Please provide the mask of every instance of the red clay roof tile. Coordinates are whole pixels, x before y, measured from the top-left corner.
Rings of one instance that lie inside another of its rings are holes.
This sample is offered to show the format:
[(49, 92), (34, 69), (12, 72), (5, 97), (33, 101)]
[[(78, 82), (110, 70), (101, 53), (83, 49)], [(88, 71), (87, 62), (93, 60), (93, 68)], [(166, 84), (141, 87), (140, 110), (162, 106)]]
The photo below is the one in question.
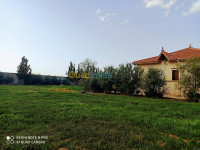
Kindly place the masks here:
[(160, 61), (158, 61), (161, 55), (163, 54), (168, 60), (169, 61), (187, 60), (188, 59), (192, 57), (200, 57), (200, 49), (191, 47), (187, 48), (180, 50), (174, 52), (168, 53), (163, 50), (161, 52), (158, 56), (149, 58), (136, 61), (131, 62), (135, 65), (140, 64), (145, 64), (160, 63)]

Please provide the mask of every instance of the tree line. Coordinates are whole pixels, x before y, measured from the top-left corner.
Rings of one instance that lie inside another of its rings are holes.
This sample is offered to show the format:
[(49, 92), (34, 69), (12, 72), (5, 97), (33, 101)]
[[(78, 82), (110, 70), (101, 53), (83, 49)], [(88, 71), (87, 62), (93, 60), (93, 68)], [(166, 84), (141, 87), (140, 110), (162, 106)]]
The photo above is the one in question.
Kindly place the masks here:
[[(134, 95), (144, 94), (148, 97), (153, 97), (162, 98), (167, 91), (166, 78), (164, 73), (161, 69), (155, 68), (149, 68), (146, 72), (141, 68), (137, 66), (134, 66), (130, 63), (125, 64), (121, 64), (117, 67), (109, 66), (103, 68), (102, 70), (97, 67), (96, 62), (90, 59), (86, 59), (86, 60), (80, 63), (76, 71), (74, 63), (70, 62), (70, 66), (67, 72), (73, 71), (77, 73), (87, 72), (104, 73), (112, 73), (112, 78), (104, 78), (106, 79), (98, 78), (76, 78), (70, 79), (75, 82), (79, 82), (84, 87), (84, 91), (112, 93), (112, 92), (117, 93), (128, 95)], [(178, 66), (178, 70), (180, 71), (180, 79), (178, 82), (178, 89), (183, 91), (184, 96), (187, 97), (188, 101), (198, 102), (200, 98), (200, 58), (190, 58)]]
[(84, 87), (84, 91), (87, 92), (87, 91), (94, 92), (117, 93), (121, 94), (130, 95), (137, 94), (137, 95), (145, 93), (146, 96), (151, 97), (157, 97), (161, 98), (166, 91), (166, 84), (165, 77), (163, 71), (158, 69), (152, 68), (149, 69), (147, 73), (144, 73), (144, 71), (141, 67), (134, 66), (130, 63), (125, 64), (121, 64), (117, 67), (109, 66), (103, 68), (102, 70), (97, 67), (97, 63), (96, 62), (91, 60), (92, 59), (86, 59), (86, 60), (80, 63), (77, 70), (76, 71), (75, 66), (71, 61), (68, 70), (68, 76), (71, 71), (78, 73), (85, 73), (90, 72), (88, 73), (105, 74), (112, 74), (112, 78), (102, 78), (98, 76), (95, 78), (75, 78), (69, 79), (76, 82), (79, 82)]
[[(155, 68), (149, 68), (146, 73), (141, 67), (134, 66), (130, 63), (125, 64), (121, 64), (117, 67), (109, 66), (99, 69), (96, 62), (90, 59), (86, 59), (80, 63), (79, 63), (77, 69), (74, 63), (70, 62), (68, 69), (66, 72), (68, 78), (61, 80), (51, 76), (43, 76), (32, 73), (32, 69), (28, 63), (28, 59), (24, 56), (23, 56), (19, 65), (17, 68), (17, 77), (21, 80), (23, 84), (28, 85), (68, 85), (72, 82), (80, 84), (84, 87), (84, 91), (99, 92), (112, 93), (116, 93), (128, 95), (134, 95), (144, 94), (148, 97), (155, 97), (162, 98), (167, 91), (166, 80), (164, 73), (162, 70)], [(189, 101), (193, 101), (198, 102), (200, 98), (199, 90), (200, 86), (200, 58), (191, 58), (186, 61), (179, 66), (180, 73), (179, 87), (176, 88), (181, 89)], [(81, 76), (73, 78), (69, 78), (70, 71), (78, 74), (84, 73), (103, 74), (111, 74), (113, 78), (101, 78), (97, 77), (93, 78), (84, 78)], [(8, 84), (13, 82), (13, 78), (9, 76), (5, 76), (0, 72), (0, 84)]]

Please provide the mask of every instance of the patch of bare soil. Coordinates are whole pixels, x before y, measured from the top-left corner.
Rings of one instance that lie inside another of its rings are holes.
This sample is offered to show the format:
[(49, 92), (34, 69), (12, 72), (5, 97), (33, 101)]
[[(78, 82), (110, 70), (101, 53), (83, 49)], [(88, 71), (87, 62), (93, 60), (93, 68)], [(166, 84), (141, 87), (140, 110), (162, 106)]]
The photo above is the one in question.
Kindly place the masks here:
[(60, 148), (57, 150), (68, 150), (70, 149), (64, 148)]
[[(169, 134), (169, 136), (170, 138), (179, 139), (179, 137), (175, 135), (171, 134)], [(190, 142), (186, 139), (183, 139), (184, 142), (188, 144)]]
[(65, 88), (62, 89), (53, 89), (54, 91), (59, 92), (65, 92), (74, 93), (78, 91), (73, 90), (69, 90)]
[(162, 141), (157, 141), (158, 145), (160, 145), (161, 147), (165, 147), (164, 146), (166, 143)]
[(99, 93), (89, 92), (85, 92), (88, 94), (102, 95), (113, 95), (124, 96), (128, 96), (130, 95), (125, 95), (117, 93), (108, 93), (110, 94), (106, 93)]
[(89, 94), (94, 94), (103, 95), (107, 95), (109, 94), (103, 93), (99, 93), (87, 92)]
[(38, 92), (34, 90), (28, 90), (28, 92), (32, 92), (33, 93)]

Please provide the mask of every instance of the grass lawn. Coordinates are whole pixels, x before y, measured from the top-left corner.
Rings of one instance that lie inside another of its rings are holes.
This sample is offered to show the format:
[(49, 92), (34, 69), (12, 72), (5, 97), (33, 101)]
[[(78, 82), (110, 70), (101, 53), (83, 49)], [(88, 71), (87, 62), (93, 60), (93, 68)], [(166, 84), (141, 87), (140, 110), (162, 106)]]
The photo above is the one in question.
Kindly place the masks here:
[[(178, 102), (179, 101), (157, 99), (143, 98), (139, 98), (127, 96), (96, 94), (81, 94), (82, 87), (70, 86), (8, 86), (0, 85), (0, 149), (11, 149), (15, 150), (22, 149), (42, 149), (40, 150), (65, 148), (71, 150), (79, 150), (93, 149), (91, 150), (110, 149), (126, 150), (135, 149), (174, 149), (200, 149), (200, 104), (196, 103)], [(48, 136), (45, 144), (6, 144), (6, 136)]]

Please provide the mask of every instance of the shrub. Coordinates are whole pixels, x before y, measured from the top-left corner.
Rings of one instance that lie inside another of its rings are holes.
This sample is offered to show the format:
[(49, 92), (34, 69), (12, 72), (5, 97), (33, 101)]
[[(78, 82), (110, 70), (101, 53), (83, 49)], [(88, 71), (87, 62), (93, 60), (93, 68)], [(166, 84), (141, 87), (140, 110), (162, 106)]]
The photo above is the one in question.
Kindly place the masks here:
[(67, 78), (63, 80), (62, 83), (64, 85), (70, 85), (70, 84)]
[(59, 79), (56, 78), (58, 77), (51, 77), (52, 83), (54, 85), (61, 85), (61, 80)]
[(166, 82), (164, 74), (162, 70), (154, 68), (149, 68), (147, 72), (144, 76), (143, 88), (144, 92), (147, 97), (154, 97), (161, 98), (164, 96), (162, 95), (166, 93)]
[[(112, 66), (105, 67), (103, 71), (100, 70), (96, 68), (91, 69), (96, 71), (94, 73), (102, 74), (101, 75), (101, 78), (89, 78), (81, 79), (81, 83), (84, 87), (84, 91), (100, 92), (111, 93), (111, 91), (114, 91), (116, 93), (117, 91), (123, 94), (132, 95), (140, 86), (141, 81), (142, 77), (143, 71), (142, 69), (138, 67), (134, 67), (131, 63), (129, 63), (125, 65), (123, 64), (118, 67), (120, 68), (115, 68)], [(107, 77), (103, 78), (102, 76), (105, 75), (107, 75)]]
[(100, 79), (90, 79), (90, 91), (95, 92), (103, 92), (103, 88), (102, 88), (100, 83), (99, 80)]
[(188, 92), (184, 94), (187, 96), (187, 100), (190, 102), (199, 102), (200, 96), (200, 94), (191, 92)]
[(135, 66), (135, 67), (130, 63), (129, 63), (125, 65), (124, 64), (120, 65), (117, 71), (117, 73), (115, 81), (117, 89), (120, 93), (125, 94), (131, 95), (136, 92), (136, 90), (140, 87), (143, 71), (141, 68)]
[(90, 80), (92, 79), (88, 78), (85, 78), (80, 80), (80, 83), (83, 87), (83, 89), (86, 93), (86, 91), (90, 91), (91, 90), (90, 85)]
[(116, 70), (113, 66), (109, 66), (104, 68), (104, 72), (102, 72), (108, 74), (106, 75), (111, 74), (112, 76), (112, 78), (108, 78), (100, 79), (99, 81), (101, 85), (101, 88), (102, 86), (104, 92), (107, 93), (111, 93), (111, 91), (115, 91), (116, 90), (115, 87), (116, 74), (117, 68)]
[(59, 85), (63, 84), (65, 85), (69, 85), (69, 83), (67, 79), (64, 79), (63, 81), (54, 76), (55, 77), (47, 76), (43, 77), (40, 75), (30, 75), (30, 77), (25, 80), (24, 81), (25, 84), (30, 85)]
[(45, 76), (45, 80), (44, 84), (47, 85), (52, 85), (53, 83), (50, 76)]
[(1, 72), (0, 75), (0, 84), (8, 84), (13, 82), (14, 81), (13, 77), (9, 76), (4, 76)]
[(24, 81), (25, 84), (30, 85), (43, 85), (44, 84), (44, 80), (41, 75), (30, 75), (30, 77)]
[(57, 79), (57, 77), (46, 76), (45, 79), (44, 84), (47, 85), (61, 85), (62, 83), (63, 82), (59, 79)]

